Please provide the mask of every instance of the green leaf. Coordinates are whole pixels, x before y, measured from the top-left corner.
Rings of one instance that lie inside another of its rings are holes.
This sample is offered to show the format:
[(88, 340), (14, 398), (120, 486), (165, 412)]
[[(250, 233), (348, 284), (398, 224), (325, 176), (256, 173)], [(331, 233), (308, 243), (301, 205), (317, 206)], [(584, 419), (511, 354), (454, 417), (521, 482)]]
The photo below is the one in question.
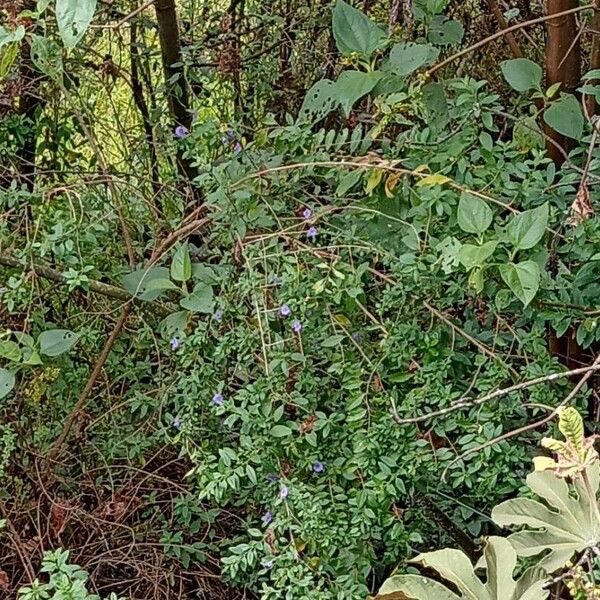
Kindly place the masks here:
[(170, 314), (161, 321), (159, 325), (159, 329), (164, 337), (169, 338), (176, 334), (180, 334), (186, 329), (188, 318), (190, 313), (186, 310), (182, 310)]
[(270, 433), (273, 437), (280, 438), (287, 437), (292, 434), (292, 429), (284, 425), (276, 425), (271, 428)]
[(177, 281), (184, 282), (190, 279), (192, 272), (191, 260), (190, 257), (188, 244), (185, 243), (179, 246), (174, 255), (172, 260), (170, 270), (171, 278)]
[(441, 45), (451, 45), (460, 43), (464, 34), (464, 26), (458, 21), (450, 19), (441, 15), (437, 15), (431, 21), (427, 36), (428, 41)]
[(474, 567), (464, 553), (458, 550), (448, 549), (421, 554), (413, 562), (420, 564), (424, 569), (436, 571), (441, 579), (451, 584), (460, 594), (455, 593), (438, 581), (418, 575), (395, 575), (388, 579), (383, 585), (376, 600), (383, 600), (395, 598), (409, 598), (413, 600), (546, 600), (550, 591), (546, 587), (546, 573), (542, 569), (536, 568), (526, 570), (517, 581), (512, 577), (517, 564), (517, 554), (508, 541), (502, 537), (490, 536), (486, 541), (483, 555), (476, 567), (485, 569), (485, 584), (477, 575)]
[(442, 130), (448, 123), (450, 118), (447, 102), (443, 86), (441, 83), (430, 83), (422, 87), (423, 101), (427, 111), (429, 124), (433, 131), (438, 132)]
[(335, 84), (335, 91), (338, 97), (339, 102), (346, 117), (348, 117), (355, 102), (370, 92), (382, 77), (383, 73), (378, 71), (368, 72), (370, 73), (349, 70), (341, 73)]
[(490, 241), (480, 246), (469, 244), (463, 244), (460, 249), (458, 254), (459, 260), (468, 271), (475, 267), (483, 265), (487, 259), (493, 254), (498, 244), (498, 241)]
[(355, 52), (368, 57), (388, 39), (386, 33), (365, 15), (342, 0), (337, 0), (333, 13), (333, 33), (339, 50), (344, 56)]
[(56, 15), (59, 32), (64, 44), (68, 48), (74, 48), (82, 38), (91, 23), (96, 7), (96, 0), (56, 0)]
[(13, 373), (4, 368), (0, 368), (0, 399), (5, 397), (13, 388), (15, 384), (15, 377)]
[(553, 129), (564, 136), (578, 140), (582, 139), (584, 128), (584, 115), (580, 104), (576, 97), (570, 94), (565, 94), (557, 101), (552, 103), (548, 109), (544, 112), (544, 121)]
[(51, 79), (55, 81), (62, 82), (63, 68), (62, 59), (60, 53), (60, 48), (58, 44), (51, 40), (42, 36), (36, 35), (32, 35), (30, 54), (31, 60), (35, 67), (42, 73), (46, 75)]
[(403, 42), (394, 45), (390, 52), (389, 58), (385, 65), (385, 70), (400, 76), (407, 76), (422, 66), (430, 64), (435, 61), (439, 53), (438, 49), (428, 44), (405, 43)]
[(0, 48), (6, 44), (14, 42), (18, 42), (22, 40), (25, 34), (25, 29), (23, 25), (19, 25), (14, 31), (10, 31), (1, 25), (0, 26)]
[(157, 279), (165, 281), (169, 279), (169, 270), (165, 267), (153, 267), (149, 269), (140, 269), (124, 276), (122, 280), (123, 287), (133, 296), (145, 301), (152, 301), (158, 298), (164, 291), (163, 289), (151, 289), (149, 286), (150, 282)]
[(332, 347), (337, 345), (344, 339), (344, 335), (334, 335), (325, 339), (322, 344), (323, 347)]
[[(506, 501), (495, 507), (492, 512), (493, 521), (502, 527), (525, 525), (535, 530), (525, 529), (509, 536), (508, 540), (519, 556), (528, 557), (542, 555), (537, 565), (548, 572), (552, 572), (562, 567), (576, 555), (580, 554), (585, 548), (597, 546), (600, 542), (600, 525), (584, 485), (580, 478), (575, 478), (571, 485), (548, 470), (531, 473), (527, 478), (527, 486), (545, 503), (527, 498), (518, 498)], [(597, 496), (600, 478), (600, 469), (597, 462), (587, 469), (593, 493)]]
[(462, 230), (469, 233), (481, 234), (487, 230), (491, 223), (493, 218), (493, 212), (483, 200), (467, 192), (463, 192), (460, 197), (457, 216), (459, 225)]
[(539, 288), (540, 278), (540, 271), (538, 265), (530, 259), (517, 264), (511, 263), (500, 265), (499, 269), (501, 277), (515, 295), (523, 304), (526, 307), (535, 296)]
[(523, 250), (532, 248), (541, 240), (544, 234), (548, 223), (549, 213), (549, 207), (547, 202), (539, 207), (525, 211), (513, 216), (508, 223), (506, 230), (507, 237), (516, 250)]
[(298, 123), (317, 123), (338, 106), (339, 100), (336, 88), (336, 83), (328, 79), (324, 79), (315, 83), (307, 92), (298, 115)]
[(524, 92), (532, 89), (541, 90), (541, 83), (543, 75), (542, 68), (534, 62), (525, 58), (518, 58), (501, 62), (501, 70), (508, 84), (514, 89), (519, 92)]
[(40, 346), (40, 352), (48, 356), (55, 357), (67, 352), (80, 339), (81, 335), (65, 329), (55, 329), (53, 330), (48, 330), (41, 333), (38, 338), (38, 342)]
[(156, 290), (161, 291), (174, 290), (181, 291), (170, 279), (156, 278), (148, 281), (146, 287), (147, 291), (152, 291)]
[(213, 312), (214, 308), (214, 299), (212, 287), (201, 283), (199, 283), (194, 288), (193, 292), (180, 300), (180, 306), (185, 309), (195, 312), (198, 312), (208, 314)]
[(0, 341), (0, 357), (1, 357), (13, 362), (18, 362), (21, 358), (21, 351), (19, 347), (15, 342), (9, 340)]

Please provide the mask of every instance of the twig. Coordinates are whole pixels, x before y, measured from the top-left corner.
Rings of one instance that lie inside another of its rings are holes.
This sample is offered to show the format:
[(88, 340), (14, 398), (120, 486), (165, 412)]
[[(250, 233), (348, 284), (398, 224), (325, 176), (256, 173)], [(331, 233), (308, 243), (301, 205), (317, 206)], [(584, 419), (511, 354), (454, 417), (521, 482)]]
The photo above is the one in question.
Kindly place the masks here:
[(396, 422), (400, 424), (405, 424), (421, 422), (433, 418), (445, 415), (464, 408), (468, 408), (481, 405), (489, 401), (509, 394), (524, 389), (544, 383), (549, 383), (556, 380), (586, 373), (590, 371), (600, 370), (600, 364), (595, 364), (571, 370), (552, 374), (523, 382), (489, 393), (477, 399), (471, 400), (465, 397), (461, 398), (447, 408), (416, 417), (403, 419), (395, 418)]
[[(577, 394), (583, 386), (595, 371), (588, 367), (588, 370), (582, 377), (565, 399), (547, 416), (539, 420), (516, 429), (496, 437), (481, 445), (469, 449), (454, 459), (447, 465), (442, 474), (441, 480), (445, 481), (448, 470), (455, 464), (471, 454), (479, 452), (498, 443), (539, 427), (546, 424), (558, 414), (561, 408), (569, 403)], [(598, 355), (591, 366), (596, 366), (600, 365), (600, 355)]]
[(507, 42), (510, 47), (512, 53), (515, 58), (522, 58), (523, 54), (514, 36), (511, 32), (507, 32), (508, 24), (502, 12), (499, 8), (496, 0), (487, 0), (488, 7), (493, 14), (505, 36)]

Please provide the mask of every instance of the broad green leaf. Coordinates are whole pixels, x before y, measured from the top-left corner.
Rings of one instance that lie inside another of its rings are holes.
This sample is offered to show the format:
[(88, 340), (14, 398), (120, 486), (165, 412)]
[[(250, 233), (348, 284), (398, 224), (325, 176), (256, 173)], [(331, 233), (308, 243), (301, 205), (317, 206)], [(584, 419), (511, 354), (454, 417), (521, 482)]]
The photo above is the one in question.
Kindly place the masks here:
[(56, 0), (56, 15), (59, 32), (64, 44), (68, 48), (74, 48), (83, 36), (91, 23), (96, 7), (96, 0)]
[(519, 92), (524, 92), (532, 89), (541, 90), (541, 83), (543, 75), (542, 68), (534, 62), (525, 58), (518, 58), (501, 62), (501, 70), (508, 84), (514, 89)]
[(10, 31), (1, 25), (0, 26), (0, 48), (6, 44), (12, 43), (21, 41), (25, 34), (25, 29), (23, 25), (19, 25), (14, 31)]
[(557, 101), (552, 103), (548, 109), (544, 112), (544, 121), (553, 129), (564, 136), (578, 140), (582, 139), (584, 128), (584, 115), (580, 104), (576, 97), (570, 94), (563, 94), (561, 98)]
[(5, 397), (13, 388), (15, 384), (15, 377), (13, 373), (4, 368), (0, 368), (0, 399)]
[(450, 117), (443, 85), (440, 83), (429, 83), (422, 88), (423, 100), (425, 106), (428, 114), (428, 121), (429, 125), (434, 132), (439, 132), (448, 124)]
[(438, 15), (433, 18), (430, 24), (427, 36), (428, 41), (440, 45), (452, 45), (460, 43), (464, 34), (464, 26), (458, 21), (450, 19), (441, 15)]
[(161, 321), (159, 325), (159, 329), (164, 337), (169, 338), (176, 334), (181, 334), (186, 328), (190, 313), (186, 310), (182, 310), (170, 314)]
[(488, 258), (493, 254), (498, 244), (498, 241), (489, 241), (480, 246), (471, 244), (463, 244), (460, 249), (458, 254), (459, 260), (464, 267), (469, 271), (473, 268), (483, 265)]
[(322, 344), (323, 347), (332, 347), (337, 345), (344, 339), (344, 335), (334, 335), (325, 339)]
[(403, 43), (394, 44), (390, 52), (389, 58), (385, 65), (385, 70), (400, 76), (407, 76), (422, 66), (430, 64), (435, 61), (440, 51), (429, 44)]
[(338, 97), (339, 102), (346, 117), (348, 117), (355, 102), (370, 92), (382, 77), (383, 73), (378, 71), (366, 72), (348, 70), (341, 73), (335, 84), (335, 91)]
[(148, 284), (154, 280), (169, 280), (169, 270), (165, 267), (153, 267), (149, 269), (140, 269), (124, 276), (122, 280), (123, 287), (133, 296), (146, 301), (152, 301), (158, 298), (164, 291), (163, 289), (151, 289)]
[(63, 74), (63, 65), (59, 45), (55, 42), (43, 36), (36, 35), (32, 35), (30, 51), (30, 56), (33, 64), (40, 72), (46, 75), (51, 79), (55, 81), (61, 82)]
[(537, 264), (531, 260), (527, 260), (516, 264), (512, 263), (504, 264), (499, 266), (500, 275), (504, 281), (515, 295), (523, 304), (526, 307), (535, 296), (539, 288), (540, 278), (540, 270)]
[(493, 218), (493, 212), (483, 200), (469, 193), (463, 192), (460, 197), (457, 216), (459, 225), (462, 230), (469, 233), (480, 234), (486, 231), (489, 227)]
[(513, 245), (516, 250), (525, 250), (534, 247), (542, 238), (548, 223), (549, 213), (548, 202), (538, 207), (512, 216), (507, 226), (506, 231), (507, 238)]
[(442, 583), (419, 575), (395, 575), (388, 579), (381, 588), (376, 600), (389, 600), (402, 598), (414, 600), (545, 600), (549, 595), (545, 571), (539, 568), (529, 569), (516, 581), (513, 576), (517, 562), (517, 554), (509, 542), (504, 538), (492, 536), (487, 539), (482, 558), (476, 566), (485, 570), (485, 584), (477, 575), (474, 567), (463, 552), (451, 549), (440, 550), (423, 554), (412, 561), (426, 569), (436, 571), (441, 579), (451, 584), (458, 594), (451, 590)]
[(292, 430), (288, 427), (284, 425), (275, 425), (270, 429), (270, 434), (274, 437), (279, 438), (286, 437), (292, 434)]
[(21, 357), (21, 351), (19, 347), (15, 342), (9, 340), (0, 341), (0, 357), (4, 358), (10, 361), (16, 362), (20, 361)]
[[(494, 508), (491, 515), (494, 522), (503, 527), (525, 525), (530, 528), (511, 534), (508, 539), (519, 556), (530, 557), (541, 555), (538, 566), (550, 573), (564, 566), (567, 562), (587, 548), (600, 545), (600, 525), (590, 499), (580, 478), (575, 478), (571, 485), (548, 470), (531, 473), (527, 478), (527, 485), (542, 501), (527, 498), (518, 498), (505, 501)], [(587, 470), (593, 492), (597, 496), (600, 478), (600, 468), (597, 463)]]
[(423, 178), (419, 180), (416, 185), (419, 187), (433, 187), (443, 185), (451, 181), (451, 178), (447, 176), (440, 173), (434, 173)]
[(146, 287), (147, 291), (152, 291), (156, 290), (161, 291), (173, 290), (182, 291), (169, 279), (156, 278), (148, 281)]
[(298, 122), (303, 123), (317, 123), (338, 106), (339, 101), (335, 83), (328, 79), (324, 79), (315, 83), (307, 92), (298, 115)]
[(172, 259), (170, 270), (171, 278), (177, 281), (184, 282), (190, 279), (192, 272), (191, 260), (189, 250), (188, 244), (184, 243), (178, 247)]
[(215, 305), (212, 287), (201, 283), (199, 283), (194, 288), (193, 292), (180, 300), (180, 306), (185, 309), (195, 312), (206, 313), (204, 314), (212, 313)]
[(355, 52), (367, 57), (380, 47), (387, 39), (386, 33), (363, 13), (342, 0), (337, 0), (333, 13), (333, 33), (339, 50), (344, 56)]
[(55, 329), (53, 330), (48, 330), (41, 333), (38, 338), (38, 342), (40, 346), (40, 352), (48, 356), (55, 357), (67, 352), (80, 339), (81, 335), (69, 330), (63, 329)]

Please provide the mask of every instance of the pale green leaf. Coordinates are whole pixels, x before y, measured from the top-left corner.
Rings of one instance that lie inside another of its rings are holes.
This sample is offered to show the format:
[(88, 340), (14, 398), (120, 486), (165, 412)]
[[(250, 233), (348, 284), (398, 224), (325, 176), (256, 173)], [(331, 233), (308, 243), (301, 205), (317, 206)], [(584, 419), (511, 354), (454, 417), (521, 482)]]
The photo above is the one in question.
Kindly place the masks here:
[(157, 299), (164, 291), (164, 289), (153, 289), (149, 286), (150, 282), (158, 279), (163, 281), (169, 279), (169, 270), (165, 267), (153, 267), (148, 269), (140, 269), (124, 276), (122, 280), (123, 287), (132, 295), (142, 300), (149, 301)]
[(19, 347), (15, 342), (8, 340), (2, 340), (0, 343), (0, 357), (1, 357), (13, 362), (18, 362), (21, 358), (21, 351)]
[(189, 251), (189, 247), (187, 243), (184, 243), (179, 246), (172, 259), (170, 270), (171, 278), (176, 281), (184, 282), (190, 279), (192, 272), (191, 260)]
[(469, 233), (480, 234), (486, 231), (492, 222), (493, 216), (493, 212), (483, 200), (467, 192), (461, 194), (458, 207), (458, 223), (461, 229)]
[(515, 295), (523, 304), (526, 307), (535, 296), (539, 288), (540, 276), (540, 271), (538, 265), (530, 259), (516, 264), (512, 263), (504, 264), (499, 266), (500, 275), (504, 281)]
[(76, 342), (80, 339), (81, 335), (69, 330), (63, 329), (56, 329), (52, 330), (48, 330), (41, 333), (38, 338), (38, 342), (40, 347), (40, 352), (48, 356), (55, 357), (66, 352), (71, 349)]
[(517, 250), (523, 250), (532, 248), (541, 240), (543, 236), (548, 223), (549, 213), (548, 202), (538, 207), (525, 211), (513, 216), (509, 222), (506, 229), (506, 233), (509, 240)]
[(422, 66), (430, 64), (435, 61), (439, 54), (439, 50), (428, 44), (421, 44), (401, 42), (393, 46), (390, 52), (389, 58), (385, 65), (385, 70), (393, 73), (399, 76), (407, 76)]
[(82, 38), (91, 23), (96, 7), (96, 0), (56, 0), (56, 15), (59, 32), (64, 44), (68, 48), (74, 48)]
[(464, 26), (458, 21), (440, 15), (436, 15), (432, 20), (430, 24), (427, 36), (428, 41), (440, 45), (452, 45), (460, 43), (464, 34)]
[(201, 283), (199, 283), (194, 288), (193, 292), (180, 300), (180, 306), (185, 309), (195, 312), (198, 312), (208, 314), (213, 312), (215, 303), (212, 287)]
[(275, 425), (271, 428), (270, 433), (273, 437), (280, 438), (286, 437), (292, 435), (292, 430), (288, 427), (284, 425)]
[(460, 263), (469, 271), (473, 268), (483, 265), (488, 258), (493, 254), (499, 242), (493, 240), (485, 243), (481, 246), (470, 244), (463, 244), (460, 248), (458, 255)]
[(13, 388), (15, 384), (15, 378), (14, 374), (6, 369), (0, 367), (0, 399), (5, 397)]
[(501, 69), (505, 79), (512, 88), (519, 92), (524, 92), (532, 89), (541, 90), (541, 84), (543, 73), (542, 68), (534, 62), (525, 58), (518, 58), (501, 62)]

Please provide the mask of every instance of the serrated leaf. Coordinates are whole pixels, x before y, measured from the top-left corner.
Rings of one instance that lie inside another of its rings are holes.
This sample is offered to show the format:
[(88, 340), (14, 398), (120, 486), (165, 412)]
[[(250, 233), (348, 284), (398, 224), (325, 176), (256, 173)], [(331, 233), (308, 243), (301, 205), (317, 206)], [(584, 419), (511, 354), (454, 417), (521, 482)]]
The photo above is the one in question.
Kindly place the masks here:
[(519, 300), (523, 303), (525, 308), (535, 296), (539, 288), (540, 276), (540, 271), (538, 265), (530, 259), (517, 264), (513, 263), (504, 264), (499, 266), (500, 275), (504, 281)]
[(190, 279), (192, 272), (192, 267), (188, 244), (184, 243), (179, 246), (174, 255), (171, 262), (170, 273), (172, 279), (176, 281), (184, 282)]
[(346, 117), (348, 117), (355, 102), (370, 92), (382, 77), (384, 73), (377, 71), (367, 72), (348, 70), (341, 73), (335, 84), (335, 89), (339, 102)]
[[(530, 474), (527, 478), (527, 484), (531, 491), (539, 497), (541, 501), (525, 498), (518, 498), (506, 501), (495, 507), (492, 512), (493, 521), (502, 527), (524, 525), (530, 528), (511, 534), (508, 539), (519, 556), (531, 557), (543, 554), (537, 565), (550, 573), (562, 567), (577, 554), (589, 547), (597, 546), (600, 542), (600, 524), (581, 478), (575, 478), (571, 486), (551, 472), (543, 471)], [(587, 470), (593, 493), (597, 496), (600, 478), (600, 468), (597, 463)]]
[(56, 0), (56, 15), (59, 32), (64, 44), (68, 48), (74, 48), (82, 38), (91, 23), (96, 7), (96, 0)]
[(403, 77), (407, 76), (422, 66), (430, 64), (435, 61), (439, 53), (438, 49), (428, 44), (405, 43), (401, 42), (393, 46), (390, 52), (388, 60), (385, 65), (384, 70)]
[(583, 136), (584, 126), (585, 121), (581, 106), (577, 98), (570, 94), (565, 94), (557, 101), (552, 103), (549, 108), (545, 111), (543, 117), (546, 124), (559, 133), (567, 137), (580, 141)]
[(367, 57), (380, 47), (387, 39), (386, 33), (363, 13), (342, 0), (337, 0), (333, 13), (332, 27), (337, 46), (342, 55), (348, 55), (355, 52)]
[(506, 229), (507, 236), (509, 240), (517, 250), (523, 250), (532, 248), (540, 241), (544, 234), (548, 223), (549, 213), (548, 202), (538, 207), (525, 211), (513, 216), (509, 222)]
[(41, 333), (38, 338), (38, 342), (40, 346), (40, 352), (48, 356), (55, 357), (64, 353), (71, 349), (76, 342), (80, 339), (81, 335), (70, 330), (62, 329), (56, 329), (52, 330), (48, 330)]
[(193, 292), (180, 300), (180, 306), (185, 309), (195, 312), (198, 312), (208, 314), (213, 312), (215, 303), (214, 300), (214, 296), (212, 287), (200, 283), (195, 286)]
[(463, 552), (451, 549), (440, 550), (419, 555), (413, 562), (420, 564), (423, 568), (435, 570), (443, 580), (452, 584), (459, 594), (452, 591), (441, 582), (418, 575), (397, 575), (387, 579), (375, 600), (390, 600), (394, 598), (403, 598), (415, 600), (546, 600), (550, 591), (546, 588), (546, 573), (538, 568), (526, 570), (518, 580), (512, 579), (517, 562), (517, 554), (506, 539), (500, 537), (492, 536), (487, 539), (483, 556), (476, 567), (485, 569), (485, 583), (478, 577), (472, 564)]
[(459, 202), (457, 214), (459, 227), (465, 232), (477, 234), (481, 234), (489, 228), (493, 218), (493, 212), (483, 200), (469, 193), (462, 193)]
[(498, 244), (498, 241), (489, 241), (480, 246), (471, 244), (463, 244), (460, 248), (458, 255), (460, 263), (469, 271), (473, 268), (483, 265), (488, 258), (493, 254)]
[(0, 368), (0, 399), (4, 397), (11, 392), (15, 384), (15, 377), (13, 373), (4, 368)]
[(525, 58), (518, 58), (501, 62), (501, 70), (508, 84), (514, 89), (519, 92), (524, 92), (532, 89), (541, 90), (541, 83), (543, 75), (542, 68), (534, 62)]

